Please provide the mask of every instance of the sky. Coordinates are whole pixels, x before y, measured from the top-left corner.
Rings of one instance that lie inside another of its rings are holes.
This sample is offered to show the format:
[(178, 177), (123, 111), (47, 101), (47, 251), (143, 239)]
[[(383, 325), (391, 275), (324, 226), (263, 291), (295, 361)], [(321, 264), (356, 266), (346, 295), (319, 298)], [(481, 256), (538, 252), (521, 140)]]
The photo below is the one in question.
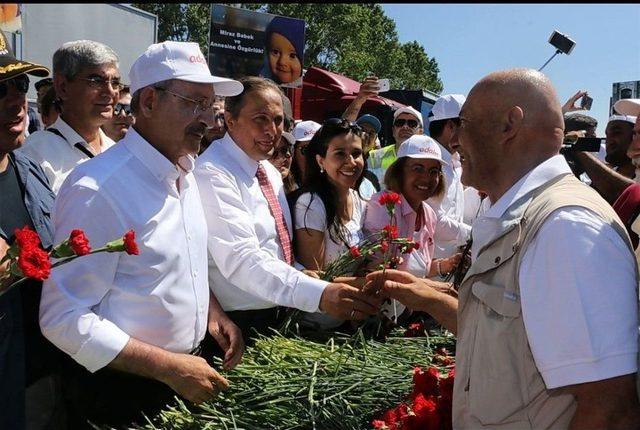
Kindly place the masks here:
[(517, 67), (527, 67), (539, 69), (556, 50), (548, 41), (554, 29), (568, 36), (577, 43), (570, 55), (558, 54), (542, 71), (552, 80), (562, 104), (579, 90), (586, 90), (594, 100), (591, 112), (580, 111), (596, 118), (598, 122), (597, 135), (603, 136), (609, 114), (609, 106), (613, 83), (640, 80), (640, 5), (632, 4), (382, 4), (386, 15), (393, 19), (401, 42), (418, 41), (430, 57), (437, 59), (444, 88), (442, 94), (459, 93), (466, 95), (478, 79), (493, 71)]

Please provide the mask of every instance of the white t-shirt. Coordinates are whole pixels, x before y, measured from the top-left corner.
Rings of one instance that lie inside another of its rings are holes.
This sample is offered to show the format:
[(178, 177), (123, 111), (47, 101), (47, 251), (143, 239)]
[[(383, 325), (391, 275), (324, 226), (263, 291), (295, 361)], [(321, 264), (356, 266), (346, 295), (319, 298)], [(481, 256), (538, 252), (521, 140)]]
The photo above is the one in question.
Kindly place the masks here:
[[(315, 195), (311, 198), (311, 193), (303, 193), (298, 199), (295, 205), (295, 223), (294, 230), (309, 229), (324, 232), (325, 236), (324, 244), (325, 248), (323, 267), (348, 249), (345, 244), (334, 242), (330, 235), (327, 227), (325, 206), (319, 196)], [(362, 215), (364, 211), (365, 201), (361, 199), (354, 190), (350, 190), (353, 204), (352, 217), (344, 226), (348, 231), (346, 238), (349, 246), (357, 245), (364, 237), (362, 229)], [(329, 329), (337, 327), (344, 321), (323, 313), (306, 313), (301, 323), (320, 329)]]
[[(622, 239), (613, 228), (592, 212), (582, 207), (569, 206), (554, 211), (543, 224), (525, 252), (521, 261), (519, 279), (523, 318), (529, 344), (535, 361), (548, 389), (606, 379), (637, 372), (638, 335), (637, 282), (635, 274), (635, 260)], [(483, 214), (474, 221), (473, 230), (472, 260), (477, 259), (478, 251), (495, 237), (509, 207), (528, 192), (562, 174), (571, 173), (565, 159), (559, 155), (546, 160), (523, 177)]]
[[(294, 230), (309, 229), (320, 231), (325, 233), (325, 252), (323, 266), (336, 258), (342, 253), (348, 249), (345, 244), (334, 242), (329, 233), (328, 227), (326, 223), (326, 214), (325, 207), (320, 197), (316, 195), (311, 199), (311, 193), (304, 193), (298, 199), (295, 205), (295, 225)], [(348, 232), (346, 238), (349, 246), (357, 245), (364, 237), (362, 230), (362, 216), (366, 202), (360, 198), (354, 190), (350, 190), (353, 203), (352, 217), (344, 226)]]

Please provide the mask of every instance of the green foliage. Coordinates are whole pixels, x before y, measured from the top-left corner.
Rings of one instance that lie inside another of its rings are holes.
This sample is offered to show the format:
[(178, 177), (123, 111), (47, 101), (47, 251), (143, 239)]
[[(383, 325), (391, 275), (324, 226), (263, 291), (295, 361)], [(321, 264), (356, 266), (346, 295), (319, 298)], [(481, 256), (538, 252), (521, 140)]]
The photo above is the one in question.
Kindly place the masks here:
[[(306, 20), (305, 67), (316, 66), (338, 73), (360, 81), (369, 73), (391, 80), (391, 87), (397, 89), (425, 89), (438, 93), (442, 91), (443, 86), (439, 76), (438, 62), (434, 58), (430, 58), (422, 45), (415, 41), (402, 44), (398, 39), (395, 22), (385, 15), (381, 6), (373, 3), (355, 4), (335, 4), (280, 3), (276, 4), (241, 4), (243, 8)], [(159, 16), (158, 40), (188, 40), (197, 41), (206, 55), (208, 49), (207, 43), (210, 17), (210, 4), (156, 4), (150, 3), (133, 5)]]

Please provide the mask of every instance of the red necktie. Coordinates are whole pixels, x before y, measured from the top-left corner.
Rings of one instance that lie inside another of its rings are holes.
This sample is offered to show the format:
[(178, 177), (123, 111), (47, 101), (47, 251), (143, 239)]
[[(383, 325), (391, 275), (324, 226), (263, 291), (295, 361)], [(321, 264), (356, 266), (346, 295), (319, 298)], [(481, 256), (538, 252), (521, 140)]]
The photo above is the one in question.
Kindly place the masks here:
[(277, 234), (284, 253), (285, 260), (290, 266), (293, 262), (293, 259), (291, 243), (291, 239), (287, 228), (285, 219), (279, 202), (274, 193), (273, 189), (263, 166), (259, 163), (256, 175), (260, 187), (268, 203), (270, 211), (275, 220)]

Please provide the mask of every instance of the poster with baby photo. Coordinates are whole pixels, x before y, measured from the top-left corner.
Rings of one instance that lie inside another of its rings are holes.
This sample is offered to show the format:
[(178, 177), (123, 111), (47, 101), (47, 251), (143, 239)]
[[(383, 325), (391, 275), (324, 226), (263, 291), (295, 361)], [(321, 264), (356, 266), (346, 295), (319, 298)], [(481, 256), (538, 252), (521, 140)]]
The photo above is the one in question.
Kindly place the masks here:
[(245, 76), (261, 76), (271, 79), (281, 86), (296, 88), (302, 86), (305, 26), (305, 21), (297, 19), (215, 4), (211, 10), (211, 21), (208, 62), (212, 74), (235, 79)]

